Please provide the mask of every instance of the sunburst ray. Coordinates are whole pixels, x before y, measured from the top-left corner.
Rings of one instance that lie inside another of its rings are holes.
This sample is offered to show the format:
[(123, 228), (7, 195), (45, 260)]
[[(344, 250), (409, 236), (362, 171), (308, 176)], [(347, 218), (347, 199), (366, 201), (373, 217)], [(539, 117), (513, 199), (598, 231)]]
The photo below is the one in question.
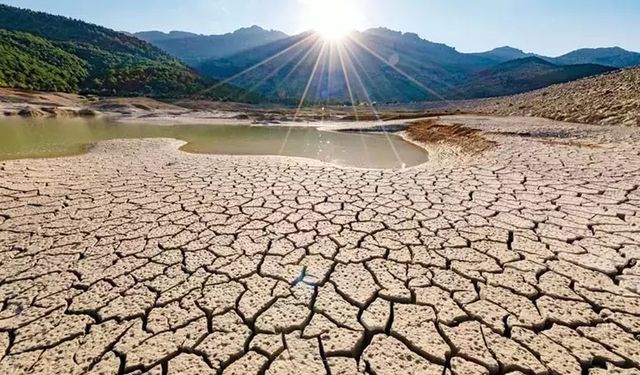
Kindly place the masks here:
[(349, 36), (348, 38), (373, 56), (392, 69), (404, 77), (412, 83), (422, 89), (426, 92), (447, 103), (456, 107), (456, 105), (447, 99), (435, 90), (431, 89), (412, 77), (394, 64), (391, 64), (385, 59), (377, 53), (356, 38)]
[(304, 43), (310, 40), (315, 34), (309, 34), (303, 38), (299, 41), (288, 47), (265, 59), (242, 71), (213, 85), (202, 91), (197, 94), (202, 95), (206, 93), (221, 87), (222, 86), (230, 83), (236, 79), (270, 62), (286, 53)]
[[(307, 95), (309, 90), (311, 86), (315, 75), (326, 47), (326, 42), (322, 47), (322, 48), (317, 58), (312, 71), (308, 80), (301, 98), (296, 110), (293, 120), (296, 121), (303, 106)], [(279, 153), (281, 156), (288, 142), (290, 135), (291, 131), (291, 127), (289, 127), (282, 144)]]
[[(361, 78), (359, 73), (354, 69), (353, 73), (357, 81), (361, 87), (363, 93), (374, 115), (377, 120), (378, 124), (382, 126), (382, 131), (385, 136), (394, 155), (399, 164), (404, 167), (405, 164), (392, 141), (391, 142), (390, 136), (384, 125), (378, 112), (370, 98), (368, 91), (364, 85)], [(347, 49), (347, 59), (352, 59)]]

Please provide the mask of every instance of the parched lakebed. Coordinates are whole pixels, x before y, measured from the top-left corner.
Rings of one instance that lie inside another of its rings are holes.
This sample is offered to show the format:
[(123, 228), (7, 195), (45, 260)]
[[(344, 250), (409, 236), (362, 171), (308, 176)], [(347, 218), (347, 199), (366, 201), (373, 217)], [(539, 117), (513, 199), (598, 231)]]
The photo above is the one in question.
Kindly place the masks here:
[(95, 142), (116, 139), (173, 138), (188, 142), (180, 150), (192, 153), (238, 155), (275, 155), (310, 158), (341, 166), (380, 169), (397, 169), (419, 165), (429, 160), (425, 150), (392, 134), (375, 134), (328, 131), (309, 126), (301, 127), (234, 125), (182, 125), (168, 126), (144, 124), (125, 124), (99, 119), (5, 119), (0, 122), (0, 160), (29, 158), (55, 157), (82, 154)]
[(537, 119), (458, 116), (444, 120), (462, 124), (452, 134), (475, 128), (494, 145), (481, 154), (440, 163), (436, 151), (428, 163), (402, 170), (347, 168), (300, 158), (193, 154), (177, 150), (184, 142), (166, 138), (105, 140), (78, 157), (0, 160), (0, 374), (284, 374), (537, 374), (639, 374), (640, 364), (640, 134), (637, 129), (565, 124)]

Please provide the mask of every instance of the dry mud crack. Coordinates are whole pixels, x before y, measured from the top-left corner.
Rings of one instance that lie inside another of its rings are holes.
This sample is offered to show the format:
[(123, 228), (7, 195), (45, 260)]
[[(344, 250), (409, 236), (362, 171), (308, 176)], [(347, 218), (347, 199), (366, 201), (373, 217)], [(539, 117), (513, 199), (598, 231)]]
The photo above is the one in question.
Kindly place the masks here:
[[(399, 171), (344, 169), (299, 159), (190, 155), (178, 151), (176, 140), (138, 140), (104, 142), (78, 158), (0, 162), (0, 374), (144, 374), (318, 374), (640, 374), (640, 135), (634, 129), (579, 127), (538, 120), (468, 118), (454, 120), (483, 131), (496, 146), (479, 157)], [(564, 132), (563, 143), (544, 142), (544, 134)], [(581, 142), (600, 147), (578, 147)]]

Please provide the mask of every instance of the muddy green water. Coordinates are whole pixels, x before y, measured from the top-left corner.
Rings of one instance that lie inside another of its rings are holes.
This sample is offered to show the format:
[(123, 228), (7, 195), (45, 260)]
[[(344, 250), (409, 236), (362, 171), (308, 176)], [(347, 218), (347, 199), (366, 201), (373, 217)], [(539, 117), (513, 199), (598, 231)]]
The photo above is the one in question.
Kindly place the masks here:
[(278, 155), (310, 158), (342, 166), (387, 169), (396, 169), (418, 165), (429, 160), (426, 151), (394, 135), (349, 133), (324, 131), (309, 127), (251, 126), (239, 125), (182, 125), (166, 126), (142, 124), (125, 124), (96, 119), (32, 119), (9, 118), (0, 120), (0, 160), (28, 158), (42, 158), (75, 155), (84, 153), (92, 143), (104, 140), (140, 138), (174, 138), (188, 142), (181, 150), (194, 153), (238, 155)]

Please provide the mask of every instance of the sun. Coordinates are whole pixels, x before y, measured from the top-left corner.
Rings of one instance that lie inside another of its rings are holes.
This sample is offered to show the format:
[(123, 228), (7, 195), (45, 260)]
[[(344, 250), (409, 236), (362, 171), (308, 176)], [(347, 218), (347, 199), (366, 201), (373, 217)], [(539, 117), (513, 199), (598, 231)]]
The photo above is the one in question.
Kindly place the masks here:
[(319, 33), (323, 39), (333, 42), (341, 40), (351, 32), (359, 28), (362, 22), (362, 12), (355, 0), (300, 0), (304, 8), (303, 23), (305, 28), (313, 30)]
[(317, 26), (313, 29), (320, 34), (321, 37), (327, 41), (336, 42), (334, 41), (339, 41), (345, 38), (351, 30), (345, 27), (339, 27), (335, 25), (330, 25), (324, 26)]

